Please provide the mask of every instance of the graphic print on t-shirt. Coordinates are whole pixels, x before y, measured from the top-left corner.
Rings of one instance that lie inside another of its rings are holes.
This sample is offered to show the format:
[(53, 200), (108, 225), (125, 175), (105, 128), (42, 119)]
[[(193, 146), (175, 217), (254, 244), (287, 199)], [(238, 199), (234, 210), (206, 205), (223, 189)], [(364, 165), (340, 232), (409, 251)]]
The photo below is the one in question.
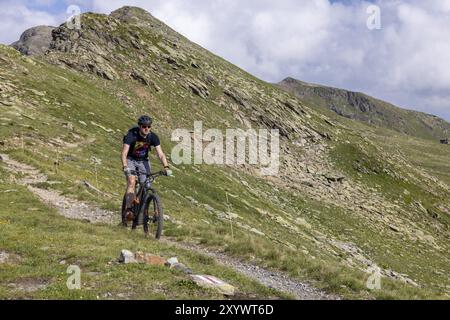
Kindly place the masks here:
[(149, 148), (149, 144), (147, 142), (143, 141), (138, 141), (135, 143), (133, 155), (138, 158), (142, 158), (146, 156), (147, 153)]

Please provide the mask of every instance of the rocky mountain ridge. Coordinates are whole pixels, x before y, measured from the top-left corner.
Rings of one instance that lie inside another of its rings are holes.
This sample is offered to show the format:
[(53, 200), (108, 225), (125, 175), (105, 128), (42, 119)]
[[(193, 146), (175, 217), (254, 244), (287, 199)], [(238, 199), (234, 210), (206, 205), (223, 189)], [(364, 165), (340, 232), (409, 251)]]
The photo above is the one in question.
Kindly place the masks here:
[(369, 96), (365, 94), (346, 90), (308, 83), (289, 77), (276, 84), (281, 88), (295, 95), (302, 100), (320, 108), (328, 109), (340, 116), (350, 119), (357, 120), (378, 127), (391, 129), (405, 134), (438, 141), (450, 135), (450, 124), (439, 117), (421, 112), (402, 109), (389, 103)]

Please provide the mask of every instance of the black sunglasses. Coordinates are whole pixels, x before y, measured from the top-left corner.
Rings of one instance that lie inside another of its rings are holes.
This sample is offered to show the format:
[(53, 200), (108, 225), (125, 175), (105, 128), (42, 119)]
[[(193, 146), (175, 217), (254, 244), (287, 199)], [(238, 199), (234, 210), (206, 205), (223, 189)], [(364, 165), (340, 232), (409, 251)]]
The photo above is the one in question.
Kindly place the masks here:
[(142, 125), (141, 128), (146, 129), (148, 128), (149, 130), (151, 127), (152, 126), (148, 126)]

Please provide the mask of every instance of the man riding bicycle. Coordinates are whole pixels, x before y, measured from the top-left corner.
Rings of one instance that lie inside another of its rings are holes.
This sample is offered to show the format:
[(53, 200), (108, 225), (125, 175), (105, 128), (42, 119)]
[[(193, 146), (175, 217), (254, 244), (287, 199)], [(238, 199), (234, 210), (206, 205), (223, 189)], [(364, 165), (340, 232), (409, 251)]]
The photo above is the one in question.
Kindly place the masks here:
[(135, 189), (137, 174), (139, 172), (139, 181), (142, 186), (145, 182), (146, 176), (151, 173), (151, 166), (148, 159), (148, 154), (152, 146), (156, 149), (157, 155), (164, 167), (164, 172), (167, 176), (171, 176), (172, 172), (169, 168), (168, 162), (160, 144), (159, 137), (151, 131), (152, 120), (149, 116), (143, 115), (138, 120), (138, 127), (131, 128), (123, 140), (123, 147), (121, 155), (121, 159), (123, 167), (123, 171), (127, 180), (127, 188), (125, 196), (126, 201), (125, 208), (125, 212), (122, 216), (122, 225), (127, 227), (127, 220), (133, 220), (134, 216), (132, 209), (135, 198)]

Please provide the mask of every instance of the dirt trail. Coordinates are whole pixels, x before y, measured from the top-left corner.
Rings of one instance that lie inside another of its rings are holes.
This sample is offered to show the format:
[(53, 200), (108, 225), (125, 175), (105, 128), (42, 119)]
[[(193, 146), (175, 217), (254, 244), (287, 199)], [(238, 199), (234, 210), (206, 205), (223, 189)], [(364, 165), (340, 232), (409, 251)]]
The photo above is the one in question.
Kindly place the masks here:
[[(29, 165), (18, 162), (3, 154), (0, 154), (0, 158), (6, 170), (14, 174), (20, 173), (24, 176), (16, 179), (16, 183), (25, 186), (45, 203), (57, 209), (61, 215), (71, 219), (85, 220), (94, 223), (100, 223), (117, 224), (119, 219), (119, 215), (64, 196), (58, 191), (40, 188), (39, 183), (53, 184), (47, 177), (38, 170)], [(230, 256), (222, 252), (212, 251), (208, 248), (193, 244), (177, 242), (168, 238), (163, 237), (162, 242), (184, 249), (197, 252), (213, 258), (221, 264), (230, 267), (249, 278), (253, 279), (270, 288), (289, 293), (298, 299), (303, 300), (334, 300), (340, 298), (325, 293), (308, 284), (299, 281), (290, 277), (286, 273), (279, 271), (272, 271)]]
[(213, 251), (209, 248), (194, 244), (177, 242), (167, 238), (163, 238), (161, 241), (168, 243), (183, 249), (199, 252), (213, 258), (222, 264), (232, 268), (247, 277), (255, 280), (267, 287), (292, 294), (297, 300), (339, 300), (340, 297), (328, 294), (308, 284), (292, 278), (287, 273), (280, 271), (273, 271), (230, 256), (223, 252)]
[(6, 164), (5, 169), (16, 175), (19, 173), (24, 176), (19, 178), (15, 178), (17, 184), (25, 186), (45, 203), (57, 208), (60, 213), (67, 218), (85, 220), (94, 223), (113, 223), (117, 217), (113, 212), (106, 211), (88, 204), (64, 196), (58, 191), (48, 189), (40, 188), (38, 183), (46, 183), (50, 185), (54, 182), (48, 180), (47, 176), (41, 173), (36, 169), (29, 165), (18, 162), (10, 158), (6, 155), (0, 154), (4, 164)]

